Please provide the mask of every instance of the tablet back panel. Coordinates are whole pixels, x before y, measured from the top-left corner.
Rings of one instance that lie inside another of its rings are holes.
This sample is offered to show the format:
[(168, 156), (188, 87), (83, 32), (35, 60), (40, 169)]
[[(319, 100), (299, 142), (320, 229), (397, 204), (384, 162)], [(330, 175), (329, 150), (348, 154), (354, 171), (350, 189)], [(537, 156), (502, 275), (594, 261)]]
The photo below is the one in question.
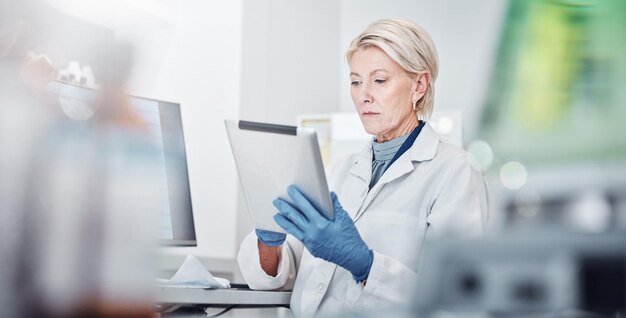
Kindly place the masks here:
[(283, 229), (274, 222), (273, 216), (278, 212), (271, 202), (276, 198), (280, 197), (290, 202), (286, 190), (289, 185), (293, 184), (306, 194), (315, 207), (324, 213), (327, 218), (333, 219), (332, 207), (316, 134), (314, 129), (243, 121), (226, 120), (226, 128), (237, 168), (246, 203), (255, 228), (284, 233)]

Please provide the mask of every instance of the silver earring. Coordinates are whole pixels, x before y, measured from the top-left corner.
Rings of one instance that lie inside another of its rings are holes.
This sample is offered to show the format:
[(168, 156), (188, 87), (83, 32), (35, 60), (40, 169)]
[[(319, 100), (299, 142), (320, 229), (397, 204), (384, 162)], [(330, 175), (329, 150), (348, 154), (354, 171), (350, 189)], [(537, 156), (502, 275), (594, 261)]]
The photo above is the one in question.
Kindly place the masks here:
[(416, 111), (417, 111), (417, 105), (418, 101), (414, 101), (412, 107), (413, 105), (413, 110)]

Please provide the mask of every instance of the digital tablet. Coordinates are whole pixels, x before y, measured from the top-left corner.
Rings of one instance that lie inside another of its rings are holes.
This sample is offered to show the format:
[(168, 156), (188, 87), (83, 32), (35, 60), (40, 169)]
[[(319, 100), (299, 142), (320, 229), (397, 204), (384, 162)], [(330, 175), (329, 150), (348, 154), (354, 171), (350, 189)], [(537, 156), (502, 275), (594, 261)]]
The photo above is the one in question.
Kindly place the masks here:
[(272, 205), (273, 200), (279, 197), (291, 202), (286, 191), (288, 186), (293, 184), (304, 193), (315, 207), (329, 219), (333, 219), (333, 210), (315, 129), (246, 121), (225, 120), (226, 129), (239, 176), (241, 185), (249, 213), (255, 228), (277, 232), (286, 233), (274, 220), (273, 216), (279, 211)]

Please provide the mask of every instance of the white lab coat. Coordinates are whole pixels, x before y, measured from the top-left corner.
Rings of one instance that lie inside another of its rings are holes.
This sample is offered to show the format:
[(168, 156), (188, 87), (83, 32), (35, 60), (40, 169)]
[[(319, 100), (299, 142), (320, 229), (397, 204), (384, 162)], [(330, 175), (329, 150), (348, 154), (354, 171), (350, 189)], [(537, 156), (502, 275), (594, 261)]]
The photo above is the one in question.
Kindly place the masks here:
[(487, 207), (487, 191), (482, 172), (471, 155), (463, 150), (440, 140), (430, 125), (426, 124), (412, 147), (392, 164), (372, 189), (368, 191), (372, 170), (372, 148), (370, 142), (362, 151), (332, 163), (327, 174), (330, 189), (336, 192), (343, 207), (354, 220), (360, 235), (374, 253), (374, 261), (365, 286), (356, 283), (350, 272), (332, 263), (313, 257), (298, 240), (289, 235), (283, 247), (277, 277), (269, 276), (261, 269), (255, 233), (250, 233), (241, 244), (238, 260), (243, 276), (252, 289), (265, 290), (283, 288), (292, 288), (291, 309), (296, 317), (330, 316), (341, 317), (352, 314), (358, 316), (387, 308), (398, 309), (410, 305), (412, 292), (416, 280), (420, 253), (427, 238), (455, 235), (470, 236), (481, 235), (488, 216)]

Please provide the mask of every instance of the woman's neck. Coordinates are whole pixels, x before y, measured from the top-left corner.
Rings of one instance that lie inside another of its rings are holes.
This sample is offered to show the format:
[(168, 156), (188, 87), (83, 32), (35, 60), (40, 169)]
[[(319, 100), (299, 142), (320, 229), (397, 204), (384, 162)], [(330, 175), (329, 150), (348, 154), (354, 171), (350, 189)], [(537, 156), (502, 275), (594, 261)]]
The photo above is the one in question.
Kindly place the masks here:
[(414, 130), (419, 124), (417, 116), (411, 116), (406, 120), (394, 130), (381, 135), (377, 135), (375, 140), (379, 143), (383, 143), (392, 140), (396, 138), (407, 134)]

